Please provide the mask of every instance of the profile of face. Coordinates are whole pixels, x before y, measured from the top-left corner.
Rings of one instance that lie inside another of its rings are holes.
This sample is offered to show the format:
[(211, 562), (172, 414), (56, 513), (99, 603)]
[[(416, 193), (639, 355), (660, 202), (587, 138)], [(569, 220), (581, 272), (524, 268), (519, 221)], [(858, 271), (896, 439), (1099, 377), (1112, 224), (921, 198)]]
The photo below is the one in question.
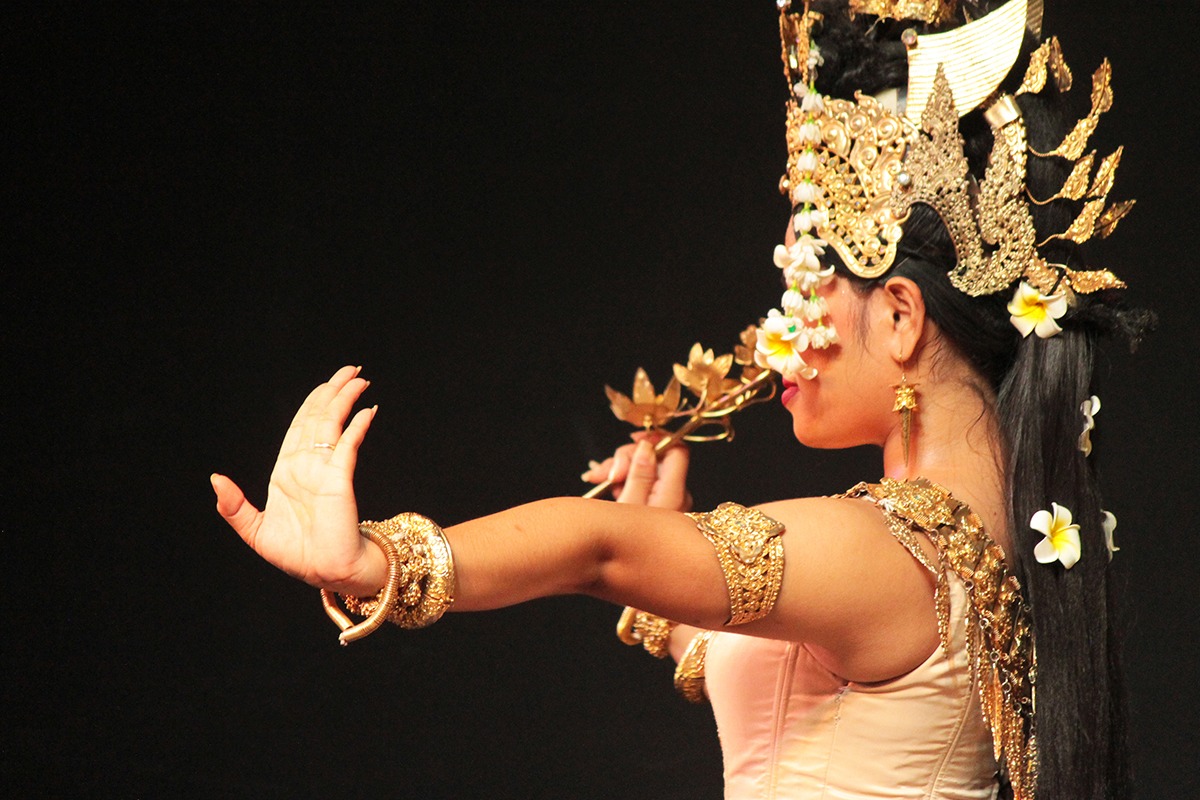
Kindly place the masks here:
[[(817, 290), (827, 303), (829, 320), (839, 333), (839, 342), (826, 349), (807, 351), (804, 358), (818, 373), (812, 380), (792, 380), (785, 376), (785, 406), (792, 416), (794, 434), (801, 443), (813, 448), (834, 449), (869, 444), (882, 445), (896, 425), (896, 415), (891, 411), (894, 397), (893, 385), (899, 381), (900, 367), (891, 352), (894, 348), (891, 333), (895, 326), (894, 311), (880, 288), (864, 293), (856, 289), (849, 278), (838, 276)], [(789, 246), (796, 241), (790, 223), (784, 241)]]

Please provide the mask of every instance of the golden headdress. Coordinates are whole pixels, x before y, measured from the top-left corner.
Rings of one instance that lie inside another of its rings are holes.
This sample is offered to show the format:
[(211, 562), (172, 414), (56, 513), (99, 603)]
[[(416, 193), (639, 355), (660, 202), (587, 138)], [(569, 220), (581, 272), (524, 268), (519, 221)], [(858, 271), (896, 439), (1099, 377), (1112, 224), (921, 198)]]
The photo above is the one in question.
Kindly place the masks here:
[[(1109, 271), (1077, 272), (1043, 258), (1039, 249), (1059, 238), (1080, 244), (1095, 236), (1106, 237), (1132, 207), (1132, 201), (1107, 204), (1121, 150), (1096, 163), (1095, 153), (1083, 154), (1101, 114), (1112, 106), (1111, 70), (1106, 60), (1093, 77), (1092, 109), (1054, 150), (1042, 154), (1029, 147), (1022, 113), (1013, 95), (998, 92), (1000, 85), (1017, 61), (1026, 32), (1040, 36), (1043, 0), (1011, 0), (987, 15), (942, 33), (920, 34), (913, 28), (903, 34), (910, 69), (907, 90), (894, 105), (886, 98), (857, 95), (854, 101), (816, 96), (815, 71), (822, 58), (809, 39), (819, 15), (781, 0), (781, 32), (785, 69), (792, 95), (788, 104), (788, 167), (780, 189), (792, 198), (798, 235), (815, 231), (816, 240), (834, 249), (851, 272), (866, 279), (882, 276), (893, 266), (911, 206), (922, 202), (937, 211), (950, 231), (958, 259), (950, 281), (972, 297), (1004, 291), (1020, 279), (1044, 295), (1082, 293), (1125, 286)], [(956, 12), (956, 0), (850, 0), (851, 12), (943, 24)], [(1069, 91), (1072, 80), (1057, 40), (1051, 37), (1033, 54), (1024, 81), (1015, 94), (1043, 92), (1051, 77), (1056, 91)], [(979, 181), (969, 171), (958, 119), (980, 107), (995, 136), (985, 176)], [(1075, 164), (1063, 188), (1051, 198), (1034, 198), (1025, 183), (1028, 158), (1065, 158)], [(1085, 203), (1066, 231), (1037, 232), (1030, 207), (1062, 198)]]

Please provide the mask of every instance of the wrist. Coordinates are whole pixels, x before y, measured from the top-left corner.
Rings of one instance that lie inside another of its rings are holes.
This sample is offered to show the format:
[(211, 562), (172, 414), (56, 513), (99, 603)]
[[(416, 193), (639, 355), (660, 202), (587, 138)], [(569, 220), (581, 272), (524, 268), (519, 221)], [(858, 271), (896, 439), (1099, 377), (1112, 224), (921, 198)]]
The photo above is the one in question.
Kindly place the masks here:
[(365, 536), (361, 536), (362, 549), (358, 557), (352, 577), (323, 587), (338, 594), (362, 597), (372, 596), (380, 592), (386, 583), (388, 572), (388, 559), (380, 545)]

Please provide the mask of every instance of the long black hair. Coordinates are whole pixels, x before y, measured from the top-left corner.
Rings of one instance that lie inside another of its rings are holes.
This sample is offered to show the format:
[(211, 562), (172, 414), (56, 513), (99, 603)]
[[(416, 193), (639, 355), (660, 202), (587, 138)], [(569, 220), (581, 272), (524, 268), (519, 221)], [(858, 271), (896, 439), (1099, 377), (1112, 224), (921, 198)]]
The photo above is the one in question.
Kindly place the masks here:
[[(957, 262), (953, 244), (942, 220), (928, 206), (916, 206), (905, 225), (896, 266), (881, 278), (867, 282), (838, 267), (864, 293), (895, 275), (910, 278), (922, 289), (928, 315), (949, 345), (969, 361), (995, 394), (997, 420), (1004, 453), (1013, 549), (1008, 555), (1031, 608), (1037, 657), (1035, 725), (1039, 751), (1038, 799), (1125, 798), (1131, 794), (1125, 697), (1120, 662), (1116, 591), (1103, 529), (1102, 501), (1094, 465), (1078, 447), (1085, 420), (1080, 405), (1092, 395), (1096, 346), (1103, 337), (1122, 336), (1133, 346), (1154, 321), (1150, 313), (1126, 308), (1115, 290), (1080, 297), (1060, 321), (1064, 331), (1051, 338), (1021, 337), (1009, 321), (1008, 292), (973, 298), (952, 287), (948, 274)], [(815, 2), (825, 18), (815, 35), (824, 60), (818, 76), (818, 90), (829, 96), (851, 98), (856, 90), (871, 94), (907, 84), (907, 59), (899, 34), (911, 24), (861, 16), (851, 21), (842, 2)], [(1034, 513), (1054, 503), (1069, 508), (1080, 527), (1083, 557), (1072, 569), (1036, 563), (1032, 553), (1041, 536), (1028, 525)], [(1071, 128), (1061, 94), (1051, 91), (1018, 97), (1033, 150), (1051, 151)], [(993, 142), (989, 128), (978, 111), (964, 117), (961, 128), (972, 173), (981, 177)], [(1037, 197), (1053, 196), (1069, 174), (1070, 163), (1056, 158), (1030, 158), (1027, 183)], [(1032, 208), (1038, 232), (1063, 231), (1080, 210), (1078, 203), (1062, 200)], [(1083, 269), (1078, 246), (1063, 242), (1047, 259)], [(1025, 57), (1004, 84), (1010, 93), (1020, 84)], [(990, 10), (986, 2), (975, 2), (975, 15)]]

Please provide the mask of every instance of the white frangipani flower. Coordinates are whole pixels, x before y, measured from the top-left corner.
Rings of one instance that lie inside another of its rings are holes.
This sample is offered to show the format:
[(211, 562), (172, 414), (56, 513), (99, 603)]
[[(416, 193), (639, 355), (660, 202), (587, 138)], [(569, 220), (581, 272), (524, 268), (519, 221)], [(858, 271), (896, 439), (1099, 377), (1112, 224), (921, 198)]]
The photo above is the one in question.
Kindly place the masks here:
[(1036, 560), (1040, 563), (1047, 564), (1060, 561), (1066, 569), (1070, 569), (1079, 561), (1081, 554), (1080, 526), (1073, 523), (1071, 510), (1052, 502), (1052, 511), (1038, 510), (1031, 519), (1030, 525), (1033, 529), (1043, 534), (1045, 538), (1035, 546), (1034, 553)]
[(1042, 338), (1049, 338), (1058, 334), (1063, 329), (1055, 322), (1066, 313), (1068, 305), (1066, 295), (1062, 292), (1050, 295), (1044, 295), (1025, 281), (1021, 281), (1007, 309), (1010, 314), (1010, 321), (1016, 327), (1023, 337), (1028, 337), (1031, 332)]
[(1110, 512), (1102, 510), (1102, 528), (1105, 538), (1106, 548), (1111, 562), (1114, 553), (1121, 549), (1115, 545), (1113, 536), (1117, 525), (1117, 518)]
[(816, 371), (804, 361), (801, 354), (809, 345), (810, 330), (799, 323), (795, 318), (783, 315), (777, 309), (772, 309), (757, 331), (755, 361), (758, 366), (774, 370), (785, 376), (811, 379), (816, 376)]
[(1095, 427), (1094, 417), (1099, 411), (1101, 407), (1100, 399), (1094, 395), (1082, 403), (1080, 409), (1085, 419), (1084, 427), (1078, 441), (1078, 448), (1084, 453), (1085, 457), (1090, 456), (1092, 448), (1090, 433)]

